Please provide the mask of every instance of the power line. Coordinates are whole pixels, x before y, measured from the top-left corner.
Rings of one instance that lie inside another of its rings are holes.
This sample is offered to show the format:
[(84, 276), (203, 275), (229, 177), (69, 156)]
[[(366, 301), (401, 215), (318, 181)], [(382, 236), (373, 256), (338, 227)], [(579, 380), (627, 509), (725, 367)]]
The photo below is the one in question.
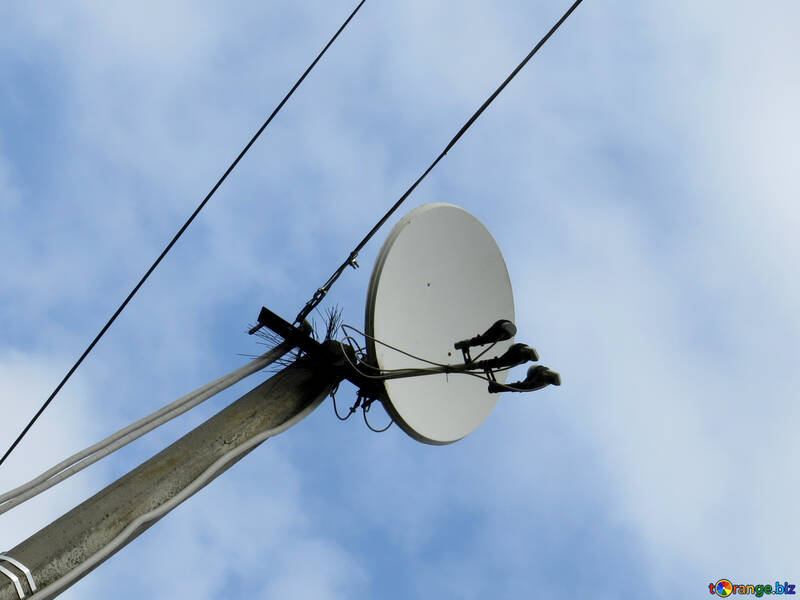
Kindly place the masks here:
[(576, 0), (570, 7), (511, 73), (466, 122), (444, 149), (420, 176), (384, 215), (357, 245), (344, 262), (340, 265), (323, 286), (318, 289), (296, 317), (295, 323), (301, 323), (319, 304), (324, 299), (330, 288), (338, 279), (348, 266), (357, 266), (356, 259), (360, 251), (391, 216), (449, 151), (518, 73), (567, 19), (583, 0)]
[(361, 0), (313, 61), (304, 72), (231, 164), (157, 258), (82, 354), (70, 369), (48, 398), (15, 440), (0, 460), (0, 466), (14, 450), (30, 429), (102, 337), (156, 268), (240, 161), (319, 61), (337, 38), (357, 13), (366, 0)]

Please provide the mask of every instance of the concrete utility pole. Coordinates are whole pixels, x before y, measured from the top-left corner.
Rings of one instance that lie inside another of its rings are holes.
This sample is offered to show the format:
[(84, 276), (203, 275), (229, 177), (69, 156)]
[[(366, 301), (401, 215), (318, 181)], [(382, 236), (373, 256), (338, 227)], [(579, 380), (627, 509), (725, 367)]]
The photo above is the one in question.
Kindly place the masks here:
[[(275, 428), (288, 427), (314, 410), (339, 382), (339, 377), (329, 369), (300, 360), (252, 390), (210, 419), (141, 465), (15, 547), (6, 554), (28, 568), (37, 587), (36, 600), (52, 598), (88, 573), (148, 528), (166, 513), (224, 471), (263, 441), (257, 438), (278, 433)], [(24, 572), (7, 562), (0, 562), (3, 567), (17, 576), (17, 582), (0, 573), (0, 600), (19, 600), (19, 585), (27, 599), (33, 594)], [(238, 456), (231, 456), (231, 450), (242, 447)]]

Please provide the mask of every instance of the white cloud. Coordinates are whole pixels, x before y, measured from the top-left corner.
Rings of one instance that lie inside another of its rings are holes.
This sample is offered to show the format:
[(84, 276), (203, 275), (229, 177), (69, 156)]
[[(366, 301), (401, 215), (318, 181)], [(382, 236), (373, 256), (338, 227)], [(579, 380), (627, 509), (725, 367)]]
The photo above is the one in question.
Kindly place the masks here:
[(21, 193), (17, 188), (14, 182), (13, 170), (8, 161), (0, 152), (0, 214), (6, 218), (15, 210), (19, 208), (21, 197)]
[[(91, 411), (86, 400), (86, 387), (78, 376), (70, 388), (50, 408), (47, 415), (30, 432), (4, 464), (0, 472), (0, 488), (5, 492), (25, 482), (70, 454), (80, 449), (82, 441), (97, 435), (98, 429), (91, 417)], [(58, 373), (65, 368), (64, 361), (44, 354), (35, 355), (6, 348), (0, 354), (0, 393), (3, 403), (3, 413), (0, 422), (0, 437), (3, 441), (3, 453), (41, 405), (57, 382)], [(6, 550), (17, 544), (88, 495), (97, 483), (96, 472), (90, 471), (0, 516), (0, 547)]]
[[(585, 4), (409, 201), (445, 200), (463, 204), (487, 222), (507, 256), (518, 301), (520, 338), (537, 346), (544, 362), (563, 373), (563, 388), (507, 399), (475, 436), (448, 448), (419, 447), (395, 431), (379, 438), (321, 415), (193, 499), (73, 590), (125, 580), (139, 595), (234, 595), (239, 588), (266, 595), (408, 595), (426, 589), (468, 597), (487, 589), (505, 596), (545, 589), (563, 594), (563, 581), (577, 575), (598, 583), (592, 594), (619, 592), (623, 566), (644, 580), (651, 595), (668, 597), (663, 581), (702, 592), (709, 579), (791, 577), (798, 524), (791, 500), (800, 483), (787, 467), (798, 459), (789, 434), (800, 417), (791, 403), (796, 387), (797, 219), (794, 165), (797, 147), (794, 5), (740, 6), (687, 3), (664, 5)], [(210, 5), (111, 7), (69, 5), (43, 14), (3, 8), (15, 34), (1, 45), (18, 94), (54, 115), (56, 139), (31, 130), (35, 152), (4, 130), (0, 180), (26, 192), (2, 227), (3, 386), (16, 391), (23, 382), (57, 378), (63, 361), (85, 343), (286, 88), (349, 7), (337, 2), (310, 8), (284, 4), (222, 12)], [(344, 257), (350, 246), (403, 190), (524, 53), (553, 16), (517, 2), (467, 3), (455, 14), (444, 4), (368, 5), (126, 312), (60, 402), (66, 426), (51, 451), (59, 457), (223, 372), (253, 346), (240, 332), (262, 301), (289, 317)], [(362, 255), (363, 270), (343, 276), (334, 293), (358, 323), (373, 247)], [(202, 417), (194, 416), (131, 449), (103, 472), (120, 472)], [(18, 536), (45, 517), (39, 507), (12, 526)], [(48, 385), (13, 392), (44, 399)], [(38, 430), (45, 436), (60, 419), (49, 415)], [(25, 116), (18, 99), (5, 105), (14, 117)]]

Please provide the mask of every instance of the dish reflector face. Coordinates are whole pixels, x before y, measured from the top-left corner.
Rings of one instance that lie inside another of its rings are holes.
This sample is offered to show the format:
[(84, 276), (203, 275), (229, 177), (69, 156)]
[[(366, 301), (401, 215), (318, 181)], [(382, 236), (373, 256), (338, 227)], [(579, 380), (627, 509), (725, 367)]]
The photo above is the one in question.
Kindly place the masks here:
[[(430, 203), (412, 210), (391, 231), (377, 258), (369, 286), (366, 311), (366, 334), (416, 356), (441, 364), (463, 364), (463, 355), (454, 349), (454, 343), (483, 333), (498, 319), (514, 320), (513, 294), (505, 262), (493, 237), (475, 217), (460, 207), (442, 203)], [(385, 380), (386, 406), (395, 421), (412, 437), (425, 443), (445, 444), (457, 441), (473, 431), (485, 420), (496, 404), (498, 395), (488, 393), (486, 381), (464, 374), (439, 374)], [(368, 339), (367, 347), (370, 363), (385, 371), (412, 368), (425, 368), (429, 365)], [(499, 343), (482, 358), (502, 355), (515, 340), (511, 339)], [(473, 359), (487, 346), (472, 348)], [(505, 382), (506, 372), (499, 372), (498, 381)]]

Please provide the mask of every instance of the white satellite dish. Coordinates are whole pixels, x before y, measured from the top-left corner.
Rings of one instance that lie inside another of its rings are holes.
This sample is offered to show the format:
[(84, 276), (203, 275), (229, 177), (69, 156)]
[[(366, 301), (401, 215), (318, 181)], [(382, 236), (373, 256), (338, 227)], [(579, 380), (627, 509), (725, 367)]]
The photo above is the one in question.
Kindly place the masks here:
[[(514, 322), (514, 302), (509, 276), (502, 254), (490, 233), (475, 217), (460, 207), (443, 203), (430, 203), (411, 210), (391, 231), (378, 256), (370, 281), (366, 309), (367, 350), (369, 362), (384, 371), (424, 368), (428, 365), (374, 341), (384, 342), (411, 354), (442, 364), (464, 363), (462, 354), (454, 349), (454, 342), (482, 333), (500, 318)], [(479, 426), (494, 408), (499, 396), (488, 393), (486, 381), (469, 375), (453, 373), (385, 380), (384, 405), (401, 428), (417, 440), (432, 444), (448, 444), (463, 438)], [(485, 358), (502, 355), (513, 342), (514, 338), (498, 343)], [(497, 372), (498, 381), (505, 383), (506, 371)]]

